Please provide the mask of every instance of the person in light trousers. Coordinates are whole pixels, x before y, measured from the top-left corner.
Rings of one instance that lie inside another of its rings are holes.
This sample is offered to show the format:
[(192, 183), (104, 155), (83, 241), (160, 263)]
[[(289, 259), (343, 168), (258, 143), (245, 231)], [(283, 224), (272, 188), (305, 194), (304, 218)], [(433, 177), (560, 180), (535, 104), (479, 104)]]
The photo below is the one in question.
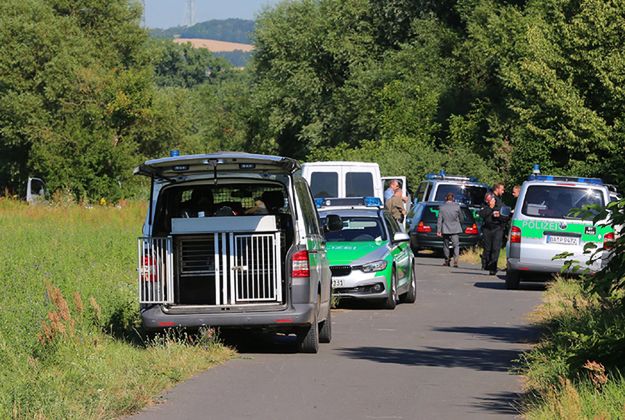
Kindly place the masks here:
[(462, 231), (461, 221), (461, 209), (459, 204), (454, 201), (454, 193), (448, 193), (445, 198), (445, 202), (439, 208), (439, 213), (437, 223), (437, 236), (443, 237), (443, 250), (445, 258), (444, 266), (449, 266), (451, 258), (450, 251), (450, 242), (453, 246), (454, 251), (453, 260), (453, 266), (458, 268), (459, 248), (459, 235)]

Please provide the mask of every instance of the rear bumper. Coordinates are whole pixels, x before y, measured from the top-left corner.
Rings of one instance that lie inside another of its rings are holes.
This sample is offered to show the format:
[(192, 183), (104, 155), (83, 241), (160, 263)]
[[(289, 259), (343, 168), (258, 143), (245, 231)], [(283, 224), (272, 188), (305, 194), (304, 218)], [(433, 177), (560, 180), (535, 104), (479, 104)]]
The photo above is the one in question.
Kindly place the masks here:
[(311, 303), (295, 304), (285, 310), (255, 311), (246, 312), (242, 310), (231, 312), (224, 310), (220, 312), (202, 313), (164, 313), (162, 305), (155, 305), (141, 310), (141, 315), (145, 329), (151, 331), (174, 327), (197, 328), (202, 327), (229, 327), (285, 330), (291, 327), (311, 326), (313, 322), (316, 305)]
[[(434, 249), (443, 250), (443, 238), (435, 235), (421, 234), (410, 234), (411, 246), (414, 249)], [(468, 248), (476, 246), (479, 242), (481, 238), (481, 235), (473, 235), (459, 234), (459, 244), (460, 248)]]
[[(507, 263), (508, 270), (523, 272), (552, 273), (561, 273), (565, 260), (559, 260), (553, 261), (549, 260), (539, 261), (528, 261), (515, 258), (508, 258)], [(579, 264), (581, 270), (588, 269), (593, 272), (599, 271), (602, 267), (603, 263), (599, 262), (592, 265)], [(571, 270), (564, 271), (568, 273), (579, 273), (579, 270)]]

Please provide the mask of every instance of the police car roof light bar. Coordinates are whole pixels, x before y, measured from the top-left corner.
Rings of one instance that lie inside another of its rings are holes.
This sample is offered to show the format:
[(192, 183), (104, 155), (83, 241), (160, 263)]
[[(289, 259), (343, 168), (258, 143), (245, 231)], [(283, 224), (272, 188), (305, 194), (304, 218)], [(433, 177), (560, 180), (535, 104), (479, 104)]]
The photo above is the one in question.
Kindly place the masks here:
[(567, 176), (540, 175), (533, 174), (529, 176), (528, 180), (547, 181), (573, 182), (584, 183), (589, 184), (600, 185), (604, 185), (602, 179), (598, 178), (573, 177)]
[(315, 198), (315, 204), (317, 208), (342, 206), (343, 207), (356, 207), (360, 206), (369, 207), (384, 207), (381, 199), (377, 197), (351, 197), (347, 198)]

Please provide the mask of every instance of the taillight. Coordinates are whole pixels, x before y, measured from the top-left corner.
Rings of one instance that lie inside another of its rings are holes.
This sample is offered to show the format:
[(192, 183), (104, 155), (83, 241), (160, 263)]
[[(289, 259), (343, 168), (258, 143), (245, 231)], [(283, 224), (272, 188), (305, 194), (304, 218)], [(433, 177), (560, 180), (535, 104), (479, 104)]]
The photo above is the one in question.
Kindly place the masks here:
[(614, 232), (609, 232), (604, 235), (604, 239), (603, 248), (608, 250), (613, 248), (614, 244), (613, 243), (615, 239), (615, 235)]
[(516, 226), (512, 226), (510, 233), (510, 243), (521, 243), (521, 230), (520, 228)]
[(142, 280), (146, 282), (153, 282), (157, 281), (156, 274), (156, 262), (152, 257), (148, 256), (143, 256), (143, 263), (141, 275)]
[(295, 253), (292, 257), (292, 270), (291, 275), (293, 278), (297, 278), (310, 277), (309, 256), (308, 251), (303, 250)]
[(465, 234), (471, 234), (473, 235), (478, 234), (478, 228), (476, 224), (474, 223), (471, 227), (467, 227), (465, 230)]
[(432, 230), (433, 229), (429, 226), (424, 224), (423, 221), (420, 221), (417, 226), (416, 231), (420, 233), (430, 233)]

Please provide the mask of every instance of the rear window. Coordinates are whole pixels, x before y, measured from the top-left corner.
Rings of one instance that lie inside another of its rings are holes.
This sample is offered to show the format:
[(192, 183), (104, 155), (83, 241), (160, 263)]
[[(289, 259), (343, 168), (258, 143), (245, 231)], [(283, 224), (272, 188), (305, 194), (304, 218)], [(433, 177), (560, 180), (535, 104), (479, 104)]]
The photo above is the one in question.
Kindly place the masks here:
[(338, 197), (338, 173), (334, 172), (313, 172), (311, 175), (311, 180), (310, 184), (311, 192), (314, 198)]
[(435, 196), (434, 201), (445, 201), (445, 196), (450, 192), (454, 194), (456, 202), (462, 203), (471, 206), (480, 206), (483, 202), (487, 190), (485, 187), (459, 184), (439, 184)]
[(439, 206), (426, 206), (422, 214), (421, 220), (425, 223), (427, 223), (436, 222), (438, 218), (439, 208)]
[(585, 206), (597, 205), (603, 208), (604, 204), (603, 194), (601, 190), (592, 188), (575, 188), (563, 186), (539, 185), (535, 185), (527, 187), (521, 212), (526, 216), (544, 218), (580, 219), (578, 217), (571, 215), (571, 211), (576, 208), (580, 209)]
[[(437, 221), (439, 212), (439, 206), (426, 206), (423, 212), (421, 220), (425, 223), (433, 223)], [(461, 207), (461, 223), (467, 223), (471, 224), (475, 222), (471, 212), (469, 208), (465, 207)]]
[(346, 197), (359, 197), (372, 196), (374, 195), (373, 188), (373, 175), (369, 172), (347, 172), (345, 179), (345, 184)]
[(373, 241), (379, 238), (381, 240), (386, 240), (386, 235), (379, 218), (369, 217), (350, 217), (342, 216), (343, 224), (343, 228), (341, 231), (333, 232), (327, 232), (325, 235), (327, 242), (356, 242)]
[(288, 198), (284, 186), (276, 184), (271, 184), (249, 183), (251, 184), (234, 184), (230, 185), (218, 184), (177, 185), (164, 189), (159, 196), (155, 217), (155, 232), (163, 234), (171, 231), (171, 218), (197, 218), (221, 216), (237, 216), (279, 214), (290, 213)]

